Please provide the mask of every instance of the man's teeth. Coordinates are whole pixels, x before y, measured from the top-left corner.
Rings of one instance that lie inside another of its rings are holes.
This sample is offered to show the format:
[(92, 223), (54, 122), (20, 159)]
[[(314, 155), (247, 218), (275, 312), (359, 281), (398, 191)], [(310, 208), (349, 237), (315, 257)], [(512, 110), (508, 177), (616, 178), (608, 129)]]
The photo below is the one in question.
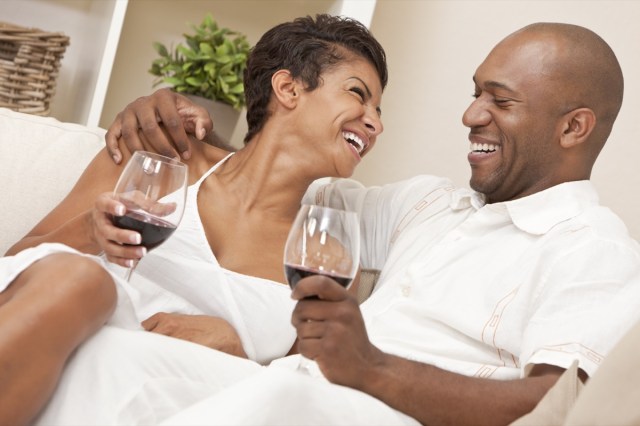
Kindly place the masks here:
[(493, 152), (498, 150), (499, 149), (498, 145), (483, 143), (485, 144), (477, 143), (471, 143), (470, 146), (470, 151), (475, 152)]
[(359, 153), (360, 153), (364, 150), (365, 146), (365, 145), (361, 139), (355, 134), (351, 132), (343, 132), (343, 136), (346, 141), (351, 144), (355, 146), (358, 152)]

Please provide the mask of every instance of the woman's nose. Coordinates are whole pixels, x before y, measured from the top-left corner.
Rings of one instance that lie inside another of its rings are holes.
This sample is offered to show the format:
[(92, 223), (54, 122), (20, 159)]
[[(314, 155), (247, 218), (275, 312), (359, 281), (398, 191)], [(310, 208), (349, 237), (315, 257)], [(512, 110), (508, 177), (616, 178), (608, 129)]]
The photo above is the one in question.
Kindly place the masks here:
[(364, 117), (365, 124), (371, 136), (377, 136), (383, 132), (383, 124), (379, 113), (376, 108), (367, 108), (367, 111)]

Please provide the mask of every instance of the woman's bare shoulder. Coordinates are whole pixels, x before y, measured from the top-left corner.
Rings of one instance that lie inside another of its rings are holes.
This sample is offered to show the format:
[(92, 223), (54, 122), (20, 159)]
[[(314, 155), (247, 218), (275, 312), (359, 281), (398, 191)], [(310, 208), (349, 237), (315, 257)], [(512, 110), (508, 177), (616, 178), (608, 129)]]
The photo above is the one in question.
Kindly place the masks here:
[(190, 167), (190, 175), (193, 177), (198, 178), (213, 166), (224, 159), (231, 151), (226, 150), (202, 141), (197, 140), (194, 138), (191, 143), (192, 157), (184, 162)]

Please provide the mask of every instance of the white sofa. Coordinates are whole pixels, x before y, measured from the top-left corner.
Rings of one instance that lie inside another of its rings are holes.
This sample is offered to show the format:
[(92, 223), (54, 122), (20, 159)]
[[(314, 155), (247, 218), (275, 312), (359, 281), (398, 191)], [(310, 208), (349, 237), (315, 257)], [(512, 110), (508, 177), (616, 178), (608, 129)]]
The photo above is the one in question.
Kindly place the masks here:
[(20, 113), (0, 107), (0, 181), (3, 206), (0, 210), (0, 255), (4, 254), (10, 246), (27, 233), (49, 211), (66, 195), (89, 162), (104, 145), (104, 128), (90, 128), (77, 124), (61, 122), (51, 117), (43, 117)]

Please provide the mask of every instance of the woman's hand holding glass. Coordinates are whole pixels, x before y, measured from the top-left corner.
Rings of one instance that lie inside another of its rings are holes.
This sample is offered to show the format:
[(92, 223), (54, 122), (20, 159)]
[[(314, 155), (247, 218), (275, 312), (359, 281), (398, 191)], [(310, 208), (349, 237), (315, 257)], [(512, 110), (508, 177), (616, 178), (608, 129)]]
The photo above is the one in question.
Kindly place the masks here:
[[(179, 161), (153, 153), (142, 151), (136, 151), (132, 156), (124, 168), (113, 192), (113, 197), (121, 204), (112, 206), (111, 220), (116, 227), (138, 232), (135, 243), (142, 245), (147, 251), (155, 248), (172, 235), (182, 218), (185, 206), (188, 174), (187, 166)], [(128, 280), (137, 264), (135, 259), (129, 269), (126, 279)], [(128, 245), (132, 244), (131, 233), (127, 241), (122, 244)], [(137, 255), (144, 254), (143, 250), (135, 252)], [(128, 266), (131, 261), (125, 261)]]
[(126, 213), (126, 209), (125, 205), (117, 200), (112, 192), (101, 193), (96, 200), (92, 214), (92, 226), (93, 238), (108, 261), (126, 268), (132, 267), (145, 255), (147, 251), (145, 247), (140, 245), (141, 241), (141, 236), (137, 231), (116, 227), (113, 223), (113, 217), (118, 216), (122, 216)]

